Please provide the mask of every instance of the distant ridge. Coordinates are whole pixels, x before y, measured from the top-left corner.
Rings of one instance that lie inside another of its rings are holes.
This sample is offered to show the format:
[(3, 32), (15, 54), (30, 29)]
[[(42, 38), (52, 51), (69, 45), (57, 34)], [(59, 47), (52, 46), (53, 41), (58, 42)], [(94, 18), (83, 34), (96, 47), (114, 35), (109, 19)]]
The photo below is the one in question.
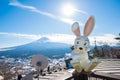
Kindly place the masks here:
[(45, 37), (41, 37), (41, 38), (37, 40), (27, 44), (19, 46), (5, 48), (1, 48), (0, 55), (1, 56), (16, 57), (25, 57), (37, 54), (41, 54), (48, 57), (52, 58), (52, 57), (56, 58), (63, 57), (65, 53), (67, 53), (71, 52), (70, 46), (72, 45), (56, 42), (52, 42), (48, 39), (50, 38)]

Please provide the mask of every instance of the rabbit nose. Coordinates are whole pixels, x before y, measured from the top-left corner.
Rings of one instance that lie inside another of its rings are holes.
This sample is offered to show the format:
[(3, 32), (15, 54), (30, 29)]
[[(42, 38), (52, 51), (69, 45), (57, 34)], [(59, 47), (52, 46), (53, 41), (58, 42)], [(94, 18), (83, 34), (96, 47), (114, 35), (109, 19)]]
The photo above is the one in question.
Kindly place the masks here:
[(80, 47), (79, 49), (81, 50), (84, 49)]

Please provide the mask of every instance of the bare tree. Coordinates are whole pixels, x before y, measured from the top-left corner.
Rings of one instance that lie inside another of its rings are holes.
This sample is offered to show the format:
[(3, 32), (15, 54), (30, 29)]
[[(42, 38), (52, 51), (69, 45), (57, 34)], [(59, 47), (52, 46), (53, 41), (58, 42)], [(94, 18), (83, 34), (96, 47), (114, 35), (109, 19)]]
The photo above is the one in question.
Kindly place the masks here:
[(8, 80), (15, 76), (15, 74), (14, 74), (9, 70), (9, 66), (8, 63), (4, 62), (0, 63), (3, 65), (0, 65), (0, 70), (1, 74), (4, 78), (4, 80)]

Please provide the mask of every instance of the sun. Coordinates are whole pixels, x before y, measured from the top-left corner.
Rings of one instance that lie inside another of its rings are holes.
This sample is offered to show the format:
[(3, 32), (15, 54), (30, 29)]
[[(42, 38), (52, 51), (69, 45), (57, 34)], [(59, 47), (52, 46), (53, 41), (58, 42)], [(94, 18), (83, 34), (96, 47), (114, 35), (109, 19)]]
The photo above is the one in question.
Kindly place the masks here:
[(72, 16), (74, 14), (75, 8), (73, 5), (68, 3), (69, 4), (64, 4), (61, 8), (61, 10), (62, 14), (68, 17)]

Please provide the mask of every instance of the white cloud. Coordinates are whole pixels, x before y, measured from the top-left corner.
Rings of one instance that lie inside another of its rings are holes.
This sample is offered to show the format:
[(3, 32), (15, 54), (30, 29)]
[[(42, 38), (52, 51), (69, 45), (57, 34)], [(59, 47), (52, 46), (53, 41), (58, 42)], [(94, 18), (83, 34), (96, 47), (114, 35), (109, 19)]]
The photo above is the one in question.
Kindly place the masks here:
[(0, 48), (0, 51), (4, 51), (13, 50), (15, 48)]
[(64, 15), (68, 16), (72, 15), (76, 12), (82, 14), (87, 15), (89, 14), (85, 11), (78, 9), (77, 9), (75, 5), (70, 3), (64, 3), (61, 7), (61, 13), (62, 11)]
[(19, 7), (31, 10), (36, 10), (36, 8), (31, 6), (27, 6), (20, 3), (16, 0), (12, 0), (9, 4), (10, 5)]
[(74, 9), (75, 11), (81, 13), (81, 14), (90, 15), (88, 13), (82, 10), (76, 9)]
[(54, 15), (54, 14), (47, 12), (42, 11), (32, 6), (24, 5), (19, 2), (16, 0), (12, 1), (9, 3), (9, 5), (14, 6), (15, 6), (25, 9), (29, 10), (33, 12), (38, 13), (42, 15), (46, 16), (53, 19), (61, 21), (68, 24), (71, 24), (71, 19), (68, 19), (67, 22), (61, 19), (60, 18), (60, 17)]
[(0, 35), (7, 35), (16, 37), (28, 39), (32, 39), (35, 40), (40, 38), (41, 36), (42, 35), (37, 35), (25, 34), (13, 33), (1, 32), (0, 31)]
[[(73, 45), (74, 43), (75, 36), (74, 35), (64, 34), (54, 34), (56, 33), (50, 34), (40, 34), (36, 35), (32, 34), (33, 35), (29, 34), (22, 34), (12, 33), (0, 32), (0, 35), (8, 35), (13, 37), (14, 35), (14, 38), (19, 38), (17, 37), (24, 39), (22, 40), (27, 39), (31, 41), (29, 42), (34, 41), (41, 38), (41, 37), (45, 37), (49, 38), (51, 42), (57, 42), (69, 44)], [(91, 36), (89, 37), (91, 45), (94, 45), (95, 38), (97, 42), (97, 45), (102, 45), (107, 43), (109, 45), (113, 45), (118, 42), (119, 41), (117, 41), (114, 39), (116, 36), (112, 34), (103, 34), (105, 35), (97, 36)]]
[(114, 39), (116, 36), (112, 34), (103, 34), (105, 35), (97, 36), (91, 36), (90, 38), (93, 45), (95, 40), (96, 40), (97, 44), (97, 45), (101, 45), (106, 44), (111, 45), (111, 46), (116, 44), (118, 41)]
[[(75, 20), (68, 18), (61, 18), (60, 16), (56, 16), (56, 15), (49, 12), (42, 11), (33, 6), (24, 5), (16, 0), (12, 0), (9, 4), (9, 5), (18, 7), (29, 10), (33, 12), (38, 13), (42, 15), (46, 16), (53, 19), (61, 21), (70, 25), (75, 21)], [(79, 13), (88, 15), (88, 13), (82, 10), (74, 9), (74, 11), (79, 12)], [(84, 25), (82, 23), (79, 25)]]
[(9, 3), (10, 4), (8, 5), (15, 6), (25, 9), (30, 10), (30, 11), (38, 13), (42, 15), (47, 16), (51, 18), (56, 19), (57, 17), (50, 13), (39, 10), (35, 7), (21, 4), (21, 3), (16, 0), (12, 1)]
[(72, 43), (75, 37), (74, 35), (64, 34), (53, 34), (55, 33), (51, 34), (37, 34), (39, 35), (31, 34), (33, 35), (29, 34), (24, 34), (14, 33), (0, 32), (0, 35), (7, 35), (17, 38), (28, 39), (33, 40), (37, 40), (41, 38), (41, 37), (45, 37), (49, 38), (51, 42), (59, 42), (63, 43), (72, 44), (71, 41)]
[(71, 24), (75, 22), (75, 21), (69, 18), (60, 18), (60, 20), (66, 23)]
[(75, 36), (74, 35), (64, 34), (47, 34), (43, 36), (50, 38), (49, 39), (53, 42), (57, 42), (69, 44), (73, 44), (74, 42)]
[(8, 35), (10, 33), (4, 32), (0, 32), (0, 36), (1, 34), (4, 35), (4, 34)]

